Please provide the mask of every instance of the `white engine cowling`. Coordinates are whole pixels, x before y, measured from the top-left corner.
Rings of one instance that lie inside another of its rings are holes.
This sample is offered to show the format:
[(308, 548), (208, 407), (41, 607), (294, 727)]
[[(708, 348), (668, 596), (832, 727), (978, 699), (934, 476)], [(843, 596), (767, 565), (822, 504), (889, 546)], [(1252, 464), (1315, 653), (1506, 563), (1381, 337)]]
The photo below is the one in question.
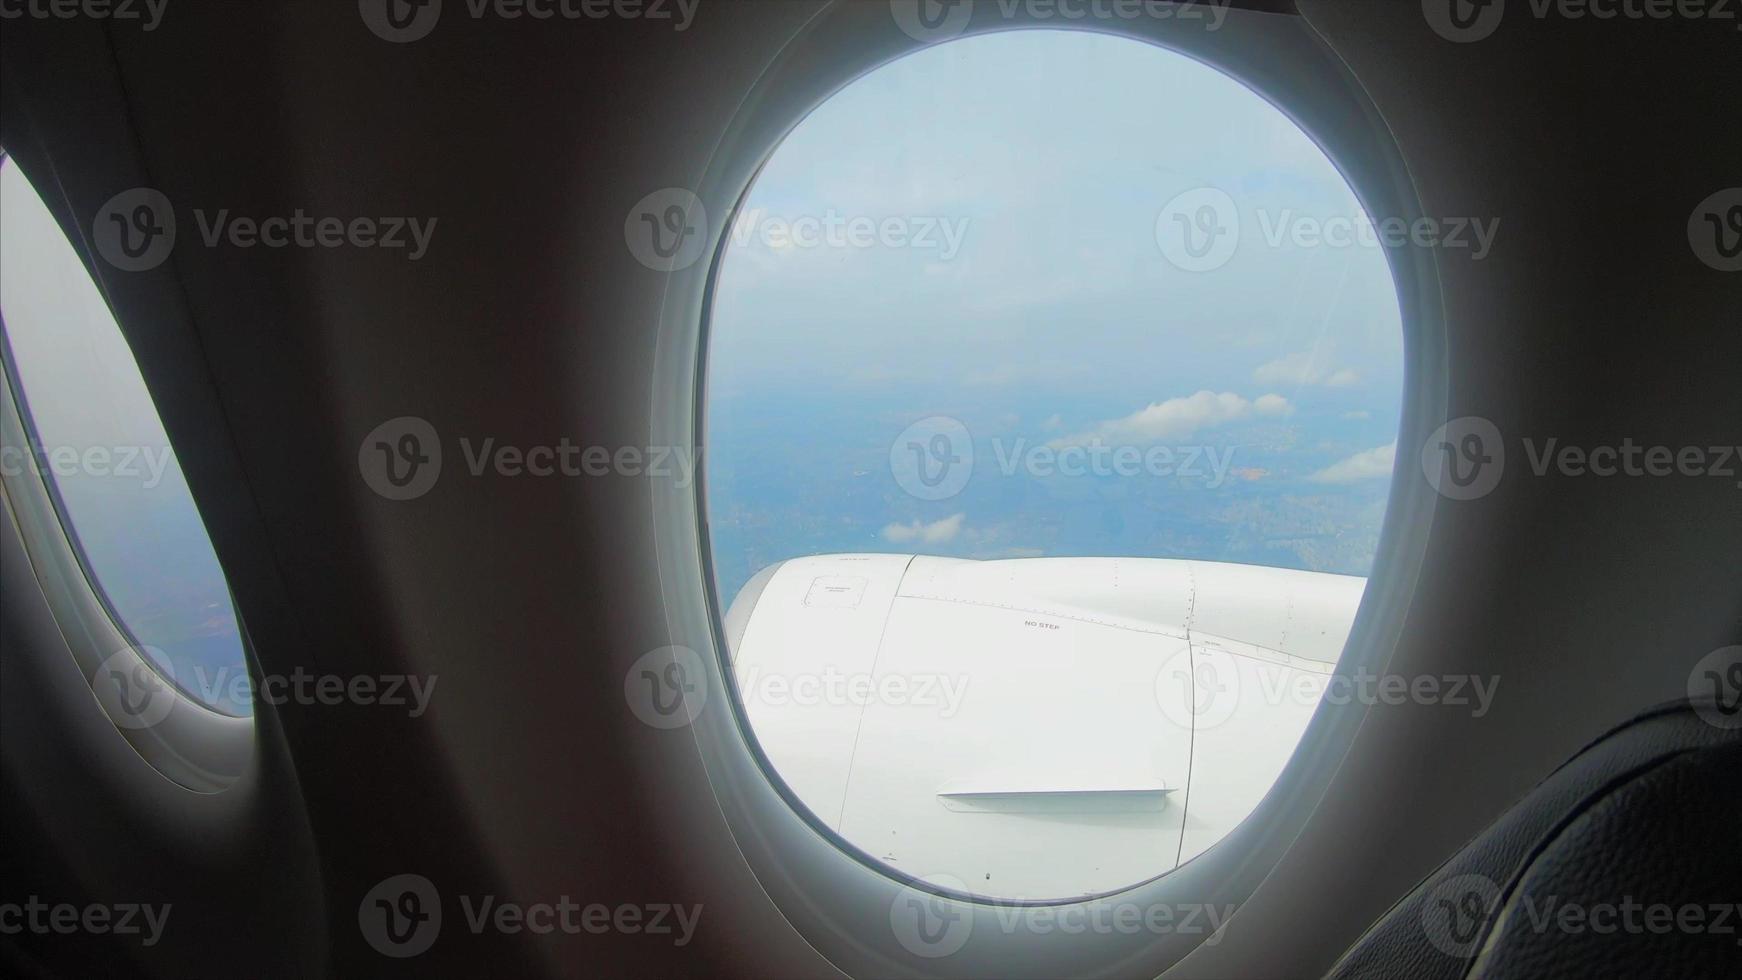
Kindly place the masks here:
[(740, 593), (725, 621), (736, 675), (750, 725), (778, 774), (817, 819), (875, 858), (916, 877), (948, 876), (975, 893), (1002, 898), (1049, 899), (1111, 891), (1171, 870), (1216, 842), (1252, 811), (1288, 762), (1343, 648), (1365, 585), (1362, 578), (1233, 564), (1155, 559), (1073, 558), (976, 561), (908, 555), (848, 554), (791, 559), (761, 571)]

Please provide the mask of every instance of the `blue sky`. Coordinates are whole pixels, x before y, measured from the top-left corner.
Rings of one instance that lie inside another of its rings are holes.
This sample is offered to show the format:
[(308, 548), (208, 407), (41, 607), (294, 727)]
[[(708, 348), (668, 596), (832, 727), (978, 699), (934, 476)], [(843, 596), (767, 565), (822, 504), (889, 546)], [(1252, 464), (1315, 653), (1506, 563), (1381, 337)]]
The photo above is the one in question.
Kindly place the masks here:
[[(723, 594), (767, 561), (824, 550), (913, 550), (978, 557), (1113, 553), (1244, 561), (1365, 574), (1376, 542), (1401, 400), (1402, 346), (1396, 298), (1383, 249), (1296, 242), (1281, 230), (1338, 217), (1361, 219), (1354, 193), (1318, 147), (1283, 114), (1238, 82), (1182, 55), (1135, 41), (1084, 32), (1020, 30), (941, 43), (870, 72), (818, 108), (778, 148), (753, 187), (720, 274), (709, 355), (708, 500)], [(1218, 484), (1135, 476), (1004, 475), (988, 461), (1017, 444), (1062, 446), (1095, 442), (1217, 449), (1241, 475)], [(890, 474), (889, 445), (906, 426), (929, 415), (959, 419), (972, 436), (977, 467), (966, 489), (947, 500), (916, 500)], [(1157, 243), (1157, 219), (1178, 195), (1208, 186), (1227, 194), (1238, 211), (1239, 245), (1224, 265), (1206, 272), (1176, 267)], [(808, 217), (899, 219), (912, 237), (928, 226), (952, 230), (909, 243), (794, 247), (767, 223)]]

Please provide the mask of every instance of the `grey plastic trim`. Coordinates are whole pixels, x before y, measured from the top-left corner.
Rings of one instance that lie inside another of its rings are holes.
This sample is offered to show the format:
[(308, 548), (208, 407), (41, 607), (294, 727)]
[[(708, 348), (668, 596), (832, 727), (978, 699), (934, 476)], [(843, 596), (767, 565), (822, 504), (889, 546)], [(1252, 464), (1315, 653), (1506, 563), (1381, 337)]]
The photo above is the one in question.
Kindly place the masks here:
[(730, 606), (723, 619), (723, 630), (730, 662), (734, 662), (755, 607), (767, 585), (784, 564), (784, 560), (763, 568), (748, 580)]
[[(240, 778), (253, 757), (254, 720), (213, 710), (170, 683), (146, 699), (146, 713), (129, 716), (118, 698), (102, 696), (97, 685), (112, 682), (108, 675), (118, 672), (131, 677), (142, 671), (157, 672), (143, 657), (136, 642), (116, 620), (89, 577), (41, 475), (26, 470), (0, 475), (6, 511), (21, 538), (39, 589), (52, 609), (70, 655), (92, 688), (94, 702), (144, 761), (184, 788), (201, 793), (220, 792)], [(0, 372), (0, 444), (25, 447), (34, 445), (10, 382), (11, 371)]]

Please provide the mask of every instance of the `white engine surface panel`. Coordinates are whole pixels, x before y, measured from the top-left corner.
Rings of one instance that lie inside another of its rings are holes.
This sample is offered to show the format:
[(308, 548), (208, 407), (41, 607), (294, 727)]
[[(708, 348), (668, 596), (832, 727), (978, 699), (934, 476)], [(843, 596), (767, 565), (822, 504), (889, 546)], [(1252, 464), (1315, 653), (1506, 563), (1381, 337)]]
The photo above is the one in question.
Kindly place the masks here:
[(1264, 567), (1160, 559), (1078, 558), (977, 561), (923, 556), (858, 554), (791, 559), (748, 585), (727, 620), (746, 624), (733, 652), (735, 674), (752, 729), (778, 774), (819, 820), (886, 865), (914, 876), (949, 875), (976, 893), (1010, 899), (1061, 899), (1116, 890), (1173, 869), (1222, 839), (1254, 810), (1287, 765), (1329, 682), (1364, 591), (1364, 579)]
[[(1152, 694), (1157, 665), (1188, 645), (1183, 639), (984, 605), (925, 599), (897, 599), (878, 661), (878, 675), (955, 688), (962, 695), (956, 706), (875, 704), (865, 714), (849, 788), (843, 835), (892, 866), (917, 876), (947, 874), (1000, 897), (1042, 899), (1067, 897), (1130, 885), (1133, 866), (1158, 874), (1174, 866), (1181, 836), (1183, 794), (1135, 796), (1132, 791), (1187, 785), (1191, 732), (1166, 720)], [(984, 794), (979, 805), (943, 799), (953, 794)]]
[(748, 719), (770, 761), (795, 794), (824, 822), (837, 829), (864, 697), (857, 697), (872, 679), (885, 621), (909, 555), (845, 555), (788, 560), (765, 585), (734, 656), (735, 674)]

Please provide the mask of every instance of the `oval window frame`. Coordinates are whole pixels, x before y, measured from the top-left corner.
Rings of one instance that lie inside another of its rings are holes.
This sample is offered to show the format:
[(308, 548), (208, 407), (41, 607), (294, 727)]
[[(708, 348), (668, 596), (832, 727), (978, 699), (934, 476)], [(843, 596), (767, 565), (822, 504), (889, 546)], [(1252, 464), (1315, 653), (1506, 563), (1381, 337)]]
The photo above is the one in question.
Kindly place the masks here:
[[(229, 715), (206, 705), (160, 671), (141, 651), (143, 647), (109, 601), (67, 518), (66, 507), (46, 475), (27, 471), (0, 475), (0, 480), (34, 576), (59, 628), (67, 649), (92, 692), (94, 702), (141, 759), (167, 779), (190, 792), (209, 795), (224, 792), (244, 776), (255, 755), (255, 717)], [(34, 455), (42, 449), (4, 322), (4, 311), (0, 311), (0, 444), (28, 447)], [(99, 694), (96, 686), (103, 673), (118, 671), (131, 675), (146, 669), (164, 681), (163, 693), (173, 699), (161, 718), (140, 725)], [(114, 316), (102, 278), (94, 274), (82, 237), (66, 236)], [(244, 662), (254, 661), (246, 627), (232, 596)], [(40, 197), (43, 190), (11, 155), (0, 149), (0, 166), (13, 166)]]
[[(1055, 975), (1167, 970), (1208, 937), (1203, 932), (1098, 936), (1093, 948), (1065, 949), (1038, 933), (1004, 929), (996, 915), (1008, 907), (1116, 904), (1237, 907), (1282, 858), (1349, 748), (1367, 708), (1357, 703), (1319, 706), (1288, 765), (1256, 810), (1221, 841), (1180, 868), (1105, 894), (1069, 901), (993, 901), (924, 881), (889, 867), (812, 819), (758, 745), (729, 669), (727, 604), (716, 594), (706, 505), (706, 468), (699, 466), (693, 487), (654, 481), (651, 487), (661, 586), (673, 644), (699, 651), (708, 672), (705, 699), (725, 701), (729, 710), (697, 711), (687, 728), (740, 852), (769, 896), (812, 946), (849, 974), (912, 971), (919, 963), (947, 975)], [(763, 164), (808, 112), (869, 71), (927, 45), (896, 31), (887, 6), (840, 4), (822, 9), (796, 32), (759, 78), (691, 185), (708, 218), (706, 260), (663, 274), (649, 421), (653, 444), (701, 448), (705, 442), (707, 337), (726, 236)], [(1318, 144), (1370, 213), (1414, 220), (1424, 213), (1400, 151), (1372, 101), (1349, 70), (1298, 14), (1230, 9), (1219, 32), (1164, 20), (1099, 23), (1036, 21), (978, 9), (951, 39), (998, 30), (1085, 29), (1159, 45), (1229, 76), (1271, 103)], [(1378, 554), (1337, 673), (1383, 670), (1391, 659), (1424, 558), (1437, 504), (1432, 488), (1395, 469)], [(1404, 401), (1397, 442), (1420, 445), (1446, 415), (1448, 381), (1443, 304), (1432, 254), (1408, 247), (1387, 252), (1404, 332)], [(909, 895), (938, 899), (967, 914), (975, 927), (960, 948), (937, 960), (864, 923), (890, 920), (897, 903)]]

